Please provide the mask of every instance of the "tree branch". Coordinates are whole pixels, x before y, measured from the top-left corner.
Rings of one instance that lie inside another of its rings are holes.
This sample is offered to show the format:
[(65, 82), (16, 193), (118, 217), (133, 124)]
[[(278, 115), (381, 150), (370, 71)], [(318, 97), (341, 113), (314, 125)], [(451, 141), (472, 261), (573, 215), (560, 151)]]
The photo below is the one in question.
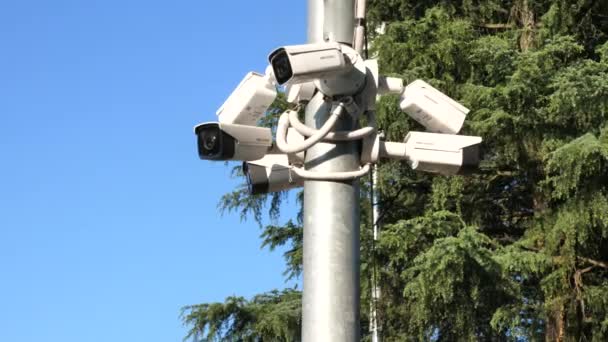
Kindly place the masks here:
[[(488, 29), (508, 29), (517, 28), (517, 26), (511, 23), (482, 23), (476, 26)], [(542, 27), (542, 23), (535, 23), (533, 26), (536, 28)]]
[[(589, 263), (589, 264), (594, 265), (593, 266), (586, 268), (583, 273), (589, 272), (593, 267), (600, 267), (606, 269), (608, 269), (608, 262), (600, 261), (585, 257), (577, 256), (577, 260)], [(540, 252), (541, 250), (542, 249), (532, 247), (524, 246), (520, 246), (520, 248), (530, 251), (536, 252)], [(554, 260), (559, 261), (564, 258), (559, 256), (557, 257), (553, 257)]]
[(608, 263), (606, 262), (596, 260), (584, 257), (577, 256), (577, 259), (588, 263), (594, 266), (599, 267), (606, 269), (608, 269)]
[(508, 24), (498, 23), (484, 23), (479, 26), (481, 27), (491, 29), (509, 29), (514, 27), (514, 25), (512, 24), (506, 23)]

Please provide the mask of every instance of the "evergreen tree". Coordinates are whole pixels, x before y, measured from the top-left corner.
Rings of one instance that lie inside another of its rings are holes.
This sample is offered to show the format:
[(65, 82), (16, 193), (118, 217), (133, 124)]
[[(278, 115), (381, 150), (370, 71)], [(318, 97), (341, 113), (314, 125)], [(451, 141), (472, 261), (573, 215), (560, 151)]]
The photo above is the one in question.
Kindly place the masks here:
[[(371, 276), (379, 275), (382, 297), (378, 306), (384, 341), (429, 340), (487, 340), (608, 341), (608, 42), (608, 3), (604, 0), (416, 0), (368, 0), (370, 32), (385, 25), (385, 31), (370, 35), (372, 52), (379, 59), (381, 72), (411, 81), (420, 77), (471, 108), (462, 133), (484, 137), (484, 158), (476, 175), (445, 177), (413, 172), (403, 162), (381, 162), (379, 176), (382, 236), (376, 245), (371, 240), (367, 179), (362, 179), (362, 266), (362, 335), (366, 340)], [(250, 301), (240, 298), (228, 298), (225, 303), (203, 304), (185, 308), (184, 321), (192, 326), (191, 335), (203, 340), (298, 340), (300, 295), (294, 289), (257, 296)], [(298, 276), (301, 270), (301, 219), (263, 229), (262, 244), (271, 248), (286, 244), (292, 247), (285, 255), (288, 277)], [(399, 110), (397, 97), (383, 97), (378, 104), (378, 124), (389, 140), (401, 141), (409, 130), (425, 130)], [(249, 198), (240, 190), (223, 197), (223, 208), (240, 210), (260, 220), (266, 203), (274, 216), (285, 194)], [(286, 104), (279, 98), (276, 111), (269, 112), (270, 122)]]

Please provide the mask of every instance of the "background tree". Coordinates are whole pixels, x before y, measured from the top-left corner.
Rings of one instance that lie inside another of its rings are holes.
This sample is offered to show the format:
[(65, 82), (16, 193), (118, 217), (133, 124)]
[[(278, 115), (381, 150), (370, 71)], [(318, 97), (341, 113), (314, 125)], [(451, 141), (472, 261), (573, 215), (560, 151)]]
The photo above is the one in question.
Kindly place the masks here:
[[(608, 341), (608, 42), (608, 2), (600, 0), (468, 0), (457, 1), (369, 0), (371, 53), (379, 59), (382, 73), (404, 78), (407, 83), (421, 77), (471, 109), (462, 133), (484, 137), (484, 157), (478, 173), (465, 177), (443, 177), (413, 172), (401, 162), (382, 162), (379, 169), (383, 232), (377, 245), (371, 241), (367, 181), (362, 179), (362, 336), (368, 339), (369, 277), (378, 273), (382, 294), (379, 311), (384, 341), (424, 340), (581, 340)], [(299, 336), (299, 312), (281, 309), (290, 305), (299, 309), (299, 297), (296, 290), (285, 290), (249, 300), (229, 298), (226, 302), (187, 307), (184, 314), (185, 322), (192, 325), (191, 335), (203, 340), (297, 340)], [(281, 227), (266, 227), (262, 234), (262, 244), (271, 248), (288, 243), (292, 248), (285, 254), (288, 277), (298, 276), (301, 269), (301, 220), (296, 219)], [(378, 104), (378, 122), (388, 139), (400, 141), (409, 130), (424, 130), (399, 110), (397, 97), (383, 97)], [(265, 202), (274, 214), (285, 194), (250, 198), (236, 192), (223, 198), (223, 208), (242, 210), (260, 220)]]

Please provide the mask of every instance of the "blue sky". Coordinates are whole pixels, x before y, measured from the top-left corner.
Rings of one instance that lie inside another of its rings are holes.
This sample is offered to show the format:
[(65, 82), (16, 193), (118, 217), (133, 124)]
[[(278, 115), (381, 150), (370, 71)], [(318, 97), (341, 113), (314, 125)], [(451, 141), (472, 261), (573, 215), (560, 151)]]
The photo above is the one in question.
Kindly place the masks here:
[[(214, 120), (215, 112), (246, 72), (265, 68), (267, 54), (276, 46), (306, 42), (306, 1), (75, 1), (4, 1), (0, 6), (0, 233), (0, 341), (180, 341), (186, 332), (179, 319), (179, 310), (184, 305), (220, 300), (234, 294), (249, 296), (263, 291), (284, 287), (282, 255), (259, 249), (259, 229), (253, 221), (240, 222), (237, 214), (220, 215), (215, 207), (220, 196), (242, 182), (228, 178), (229, 170), (224, 164), (198, 161), (192, 128), (197, 122)], [(293, 203), (286, 210), (286, 217), (294, 212)]]

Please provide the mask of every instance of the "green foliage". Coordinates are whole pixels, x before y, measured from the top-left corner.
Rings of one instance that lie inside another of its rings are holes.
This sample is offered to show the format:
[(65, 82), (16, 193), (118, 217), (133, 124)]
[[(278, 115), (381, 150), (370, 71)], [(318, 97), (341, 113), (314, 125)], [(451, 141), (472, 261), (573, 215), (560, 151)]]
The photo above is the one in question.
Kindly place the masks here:
[(409, 335), (417, 336), (422, 340), (428, 340), (431, 336), (436, 335), (445, 340), (469, 340), (488, 339), (494, 335), (489, 325), (488, 312), (493, 312), (502, 305), (508, 303), (510, 299), (509, 281), (503, 279), (500, 265), (492, 258), (493, 242), (486, 236), (470, 228), (462, 230), (457, 236), (444, 238), (435, 240), (432, 247), (417, 256), (413, 262), (413, 266), (404, 271), (402, 275), (405, 286), (403, 294), (410, 304), (403, 319), (407, 322), (410, 331)]
[(551, 197), (555, 199), (561, 199), (570, 197), (579, 194), (583, 195), (599, 187), (606, 186), (608, 179), (608, 144), (600, 142), (593, 134), (588, 133), (583, 136), (565, 144), (549, 154), (546, 166), (547, 177), (546, 182), (552, 191)]
[[(367, 328), (371, 277), (379, 277), (382, 296), (377, 306), (384, 341), (434, 340), (439, 341), (481, 340), (486, 341), (532, 340), (565, 341), (608, 341), (608, 133), (608, 1), (598, 0), (421, 0), (372, 0), (368, 2), (371, 54), (378, 57), (382, 73), (404, 78), (407, 83), (421, 77), (471, 109), (461, 133), (483, 136), (483, 159), (476, 175), (445, 177), (413, 172), (405, 163), (390, 161), (379, 164), (381, 240), (372, 242), (370, 227), (369, 181), (362, 179), (361, 231), (362, 327), (364, 341), (369, 339)], [(184, 321), (192, 327), (191, 334), (207, 340), (299, 340), (299, 294), (292, 290), (255, 297), (250, 301), (237, 297), (218, 303), (187, 307)], [(261, 235), (263, 247), (287, 246), (285, 276), (289, 279), (300, 275), (302, 262), (302, 229), (300, 220), (266, 227)], [(388, 140), (399, 141), (411, 130), (425, 130), (400, 110), (396, 96), (386, 96), (377, 101), (377, 122)], [(221, 207), (261, 221), (266, 207), (275, 220), (284, 194), (251, 198), (238, 191), (223, 197)], [(279, 111), (274, 109), (265, 121), (272, 123)], [(383, 23), (387, 24), (384, 34), (373, 31)], [(284, 100), (279, 100), (276, 108), (285, 108)]]
[[(408, 19), (402, 22), (394, 22), (388, 26), (386, 35), (381, 36), (373, 43), (378, 53), (381, 71), (401, 75), (408, 82), (420, 77), (428, 79), (441, 79), (445, 82), (450, 82), (445, 86), (450, 87), (452, 82), (467, 79), (469, 75), (470, 69), (467, 62), (467, 51), (476, 34), (470, 22), (463, 20), (449, 20), (449, 14), (441, 8), (433, 8), (428, 11), (424, 17), (419, 20)], [(443, 83), (439, 84), (435, 84), (442, 88)]]
[(279, 246), (289, 245), (291, 247), (284, 253), (284, 257), (288, 268), (284, 271), (284, 274), (288, 280), (299, 276), (302, 271), (302, 263), (303, 255), (302, 244), (303, 240), (302, 225), (295, 225), (290, 219), (285, 226), (267, 226), (264, 230), (261, 236), (262, 240), (262, 247), (267, 247), (272, 251)]
[(255, 296), (252, 300), (248, 301), (241, 297), (229, 297), (222, 303), (199, 304), (185, 307), (182, 312), (183, 322), (192, 326), (192, 327), (185, 339), (191, 338), (195, 341), (235, 341), (252, 342), (269, 340), (276, 341), (292, 341), (299, 338), (301, 310), (301, 292), (293, 290), (284, 290), (280, 292), (275, 290), (271, 292)]

